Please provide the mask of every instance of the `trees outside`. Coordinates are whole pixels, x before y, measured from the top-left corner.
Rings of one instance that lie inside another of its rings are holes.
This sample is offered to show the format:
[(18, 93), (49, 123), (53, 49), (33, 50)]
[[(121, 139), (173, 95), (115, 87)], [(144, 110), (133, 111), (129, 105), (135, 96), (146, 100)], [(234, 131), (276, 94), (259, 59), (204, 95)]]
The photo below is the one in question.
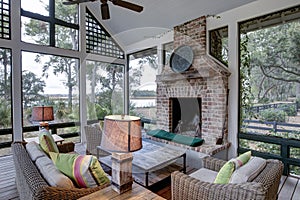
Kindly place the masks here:
[(11, 120), (11, 69), (11, 53), (10, 49), (0, 48), (0, 117), (0, 128), (7, 128), (12, 127)]
[(245, 33), (242, 37), (242, 41), (246, 44), (246, 49), (248, 53), (246, 62), (249, 66), (244, 73), (244, 79), (242, 84), (243, 92), (247, 94), (247, 103), (251, 105), (259, 105), (280, 102), (295, 102), (300, 100), (299, 92), (300, 82), (300, 58), (299, 53), (300, 49), (300, 45), (299, 41), (300, 37), (300, 20), (290, 22)]
[[(257, 25), (252, 25), (256, 23), (260, 24), (261, 19), (251, 21), (241, 25), (241, 64), (240, 73), (241, 103), (242, 107), (241, 111), (241, 125), (243, 133), (252, 133), (291, 139), (300, 140), (300, 134), (299, 130), (300, 120), (299, 114), (300, 90), (300, 19), (264, 27), (262, 28)], [(282, 155), (282, 149), (280, 145), (243, 139), (240, 139), (240, 147), (253, 149), (260, 152), (264, 152), (277, 155)], [(296, 147), (292, 148), (286, 153), (289, 158), (299, 158), (300, 148)], [(291, 173), (300, 175), (300, 167), (290, 165), (289, 169)], [(264, 25), (268, 23), (268, 17), (275, 17), (271, 15), (265, 18)], [(256, 120), (245, 123), (244, 119)], [(257, 28), (253, 30), (247, 29), (252, 26)]]
[(250, 53), (251, 80), (252, 94), (254, 95), (256, 103), (263, 103), (275, 101), (286, 101), (290, 97), (295, 97), (300, 98), (299, 93), (297, 93), (300, 83), (300, 57), (299, 53), (300, 49), (300, 21), (293, 21), (295, 22), (286, 23), (276, 26), (258, 30), (248, 33), (249, 40), (248, 43), (248, 50)]
[(88, 61), (87, 64), (87, 85), (86, 83), (87, 91), (87, 102), (88, 119), (104, 119), (105, 115), (112, 114), (123, 114), (124, 102), (124, 66), (122, 65), (102, 62)]
[(25, 110), (32, 107), (32, 105), (36, 104), (44, 99), (44, 97), (41, 93), (45, 92), (44, 91), (44, 87), (46, 86), (45, 81), (41, 80), (41, 78), (39, 78), (32, 72), (24, 70), (22, 73), (23, 74), (22, 76), (23, 94), (27, 94), (25, 95), (23, 95), (23, 102), (24, 108)]

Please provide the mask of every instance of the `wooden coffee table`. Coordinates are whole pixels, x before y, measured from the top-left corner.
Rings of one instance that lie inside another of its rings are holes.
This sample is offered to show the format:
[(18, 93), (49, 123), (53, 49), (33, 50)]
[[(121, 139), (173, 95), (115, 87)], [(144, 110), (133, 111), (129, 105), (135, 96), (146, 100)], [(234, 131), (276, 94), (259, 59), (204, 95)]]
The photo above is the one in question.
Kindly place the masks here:
[[(148, 187), (155, 183), (160, 181), (170, 176), (171, 172), (178, 170), (181, 171), (186, 172), (186, 149), (176, 147), (171, 145), (165, 144), (160, 143), (148, 140), (143, 140), (143, 147), (140, 151), (133, 152), (133, 156), (132, 167), (133, 165), (132, 173), (134, 178), (136, 182), (144, 186)], [(99, 160), (100, 162), (110, 168), (111, 168), (112, 164), (111, 160), (111, 156), (106, 156), (104, 157), (100, 157)], [(182, 163), (179, 165), (174, 162), (181, 158), (182, 158)], [(149, 185), (149, 181), (150, 173), (152, 179)], [(100, 146), (96, 147), (100, 150), (102, 150)]]
[(133, 182), (132, 189), (122, 194), (118, 194), (117, 192), (113, 190), (111, 186), (104, 188), (98, 191), (83, 197), (78, 200), (107, 200), (111, 199), (118, 200), (130, 199), (135, 200), (165, 200), (165, 199), (147, 189)]

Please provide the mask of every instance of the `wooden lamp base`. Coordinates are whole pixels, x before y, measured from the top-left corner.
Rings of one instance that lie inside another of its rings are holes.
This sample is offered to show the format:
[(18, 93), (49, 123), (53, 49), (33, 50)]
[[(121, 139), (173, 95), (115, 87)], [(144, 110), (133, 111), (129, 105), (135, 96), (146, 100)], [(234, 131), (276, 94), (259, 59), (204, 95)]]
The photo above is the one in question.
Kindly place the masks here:
[(111, 160), (112, 158), (112, 187), (117, 193), (121, 194), (132, 189), (133, 180), (132, 173), (132, 160), (133, 158), (132, 153), (112, 153)]

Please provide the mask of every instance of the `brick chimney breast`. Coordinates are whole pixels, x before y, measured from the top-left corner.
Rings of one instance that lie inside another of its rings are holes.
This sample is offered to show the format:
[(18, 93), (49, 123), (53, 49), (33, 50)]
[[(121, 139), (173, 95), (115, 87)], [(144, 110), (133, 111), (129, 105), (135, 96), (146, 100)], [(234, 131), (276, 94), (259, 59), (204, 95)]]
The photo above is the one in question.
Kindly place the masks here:
[[(182, 45), (187, 45), (193, 48), (194, 58), (191, 67), (186, 71), (182, 73), (175, 73), (169, 66), (165, 66), (161, 74), (157, 75), (156, 79), (157, 85), (157, 124), (158, 128), (168, 131), (172, 131), (172, 98), (201, 98), (201, 113), (199, 113), (201, 120), (201, 132), (206, 144), (216, 144), (216, 139), (223, 136), (225, 141), (227, 138), (227, 124), (226, 120), (228, 115), (226, 107), (226, 102), (228, 87), (228, 77), (230, 74), (227, 67), (207, 54), (206, 39), (206, 17), (203, 16), (175, 27), (174, 28), (174, 49), (175, 49)], [(185, 133), (177, 133), (181, 134), (185, 135)]]

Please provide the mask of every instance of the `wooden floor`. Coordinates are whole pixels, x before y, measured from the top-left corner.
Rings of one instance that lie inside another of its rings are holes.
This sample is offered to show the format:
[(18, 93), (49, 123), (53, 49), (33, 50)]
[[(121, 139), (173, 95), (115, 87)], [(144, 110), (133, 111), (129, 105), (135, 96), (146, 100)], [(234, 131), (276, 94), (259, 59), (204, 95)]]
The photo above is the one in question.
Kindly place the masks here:
[[(0, 200), (19, 199), (18, 194), (15, 183), (15, 171), (12, 156), (4, 156), (0, 158)], [(294, 177), (290, 177), (282, 176), (280, 186), (278, 192), (278, 200), (300, 200), (300, 179)], [(153, 186), (151, 190), (161, 196), (167, 199), (171, 199), (171, 195), (170, 180), (167, 180)], [(76, 146), (76, 151), (80, 152), (85, 150), (81, 147), (83, 146)], [(194, 171), (188, 168), (187, 173)]]

